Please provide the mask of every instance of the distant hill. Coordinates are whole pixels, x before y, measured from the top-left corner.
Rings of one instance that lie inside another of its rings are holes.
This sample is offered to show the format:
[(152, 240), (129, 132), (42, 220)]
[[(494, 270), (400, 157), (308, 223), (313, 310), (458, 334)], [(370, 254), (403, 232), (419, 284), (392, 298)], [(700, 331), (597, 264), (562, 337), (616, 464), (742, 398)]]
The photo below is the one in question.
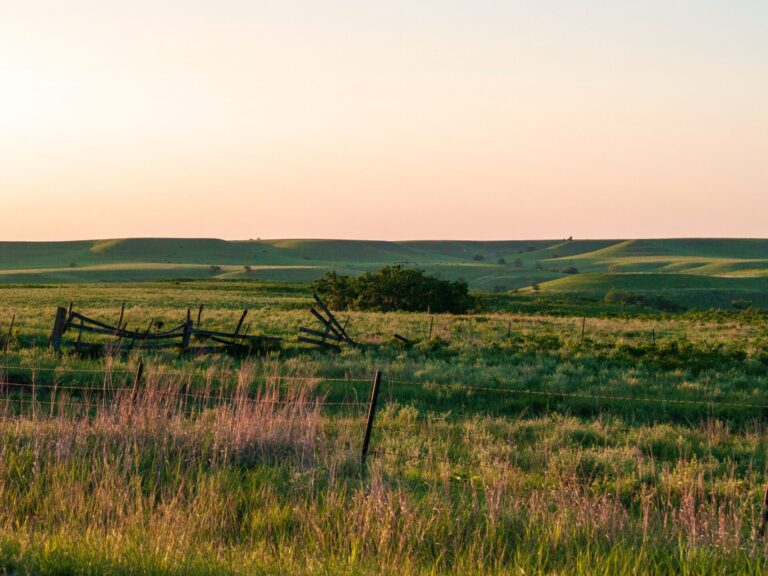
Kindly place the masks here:
[(723, 298), (768, 293), (768, 239), (697, 239), (481, 241), (376, 241), (301, 239), (230, 241), (213, 239), (139, 238), (66, 242), (0, 242), (0, 283), (49, 283), (201, 278), (253, 278), (273, 280), (309, 281), (331, 270), (354, 274), (392, 264), (416, 266), (445, 279), (465, 279), (473, 289), (490, 291), (529, 290), (535, 282), (541, 293), (578, 293), (603, 294), (610, 289), (653, 291), (719, 292)]

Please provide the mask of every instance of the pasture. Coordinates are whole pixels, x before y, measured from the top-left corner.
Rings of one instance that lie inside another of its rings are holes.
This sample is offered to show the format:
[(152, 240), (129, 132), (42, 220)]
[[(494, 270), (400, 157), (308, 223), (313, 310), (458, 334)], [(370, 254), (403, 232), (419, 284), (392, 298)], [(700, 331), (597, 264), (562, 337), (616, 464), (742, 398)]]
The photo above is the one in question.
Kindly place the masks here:
[[(295, 342), (299, 326), (310, 324), (311, 294), (305, 285), (274, 282), (200, 280), (144, 283), (0, 286), (0, 334), (5, 335), (12, 313), (17, 317), (9, 349), (2, 357), (0, 417), (0, 570), (10, 573), (381, 574), (764, 573), (768, 550), (761, 532), (768, 432), (768, 318), (757, 310), (669, 313), (564, 300), (554, 314), (533, 313), (536, 300), (526, 294), (486, 296), (479, 311), (463, 316), (339, 311), (359, 346), (333, 353)], [(104, 359), (54, 354), (46, 348), (55, 308), (72, 302), (87, 315), (114, 324), (124, 301), (126, 323), (138, 327), (159, 319), (169, 327), (205, 302), (204, 327), (230, 331), (246, 307), (251, 333), (285, 337), (281, 349), (256, 357), (134, 353)], [(368, 460), (361, 466), (360, 449), (374, 370), (382, 369), (383, 379)], [(391, 337), (395, 331), (413, 342), (408, 347)], [(135, 382), (139, 362), (145, 365), (140, 383)]]
[(214, 239), (141, 238), (68, 242), (0, 242), (0, 283), (65, 283), (128, 282), (185, 279), (211, 279), (309, 282), (332, 270), (351, 276), (392, 264), (418, 267), (441, 279), (464, 279), (473, 290), (502, 293), (517, 290), (527, 294), (535, 283), (542, 294), (561, 294), (601, 298), (612, 287), (660, 295), (687, 308), (731, 307), (734, 300), (768, 307), (768, 240), (711, 239), (637, 240), (435, 241), (394, 242), (350, 240), (268, 240), (226, 241)]

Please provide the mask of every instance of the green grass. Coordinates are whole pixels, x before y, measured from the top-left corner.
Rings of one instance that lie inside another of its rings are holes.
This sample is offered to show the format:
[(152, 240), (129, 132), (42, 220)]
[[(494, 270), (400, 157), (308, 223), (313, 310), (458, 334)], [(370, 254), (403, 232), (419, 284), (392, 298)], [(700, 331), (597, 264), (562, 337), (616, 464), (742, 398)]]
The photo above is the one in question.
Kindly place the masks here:
[[(765, 305), (768, 288), (768, 240), (710, 239), (610, 240), (462, 241), (414, 241), (398, 242), (342, 240), (258, 240), (233, 242), (214, 239), (143, 238), (71, 242), (0, 242), (0, 283), (120, 282), (171, 279), (249, 279), (310, 282), (331, 269), (343, 274), (358, 274), (392, 264), (415, 266), (444, 279), (465, 279), (473, 290), (503, 292), (545, 283), (546, 291), (577, 294), (584, 288), (592, 297), (620, 284), (626, 290), (663, 291), (673, 302), (678, 295), (685, 307), (729, 306), (741, 293), (757, 305)], [(592, 275), (578, 281), (562, 272), (567, 266)], [(707, 299), (705, 291), (717, 293)], [(692, 290), (700, 292), (691, 299)]]
[[(27, 388), (0, 388), (0, 571), (21, 574), (714, 574), (764, 574), (768, 549), (757, 533), (768, 466), (768, 317), (734, 312), (606, 317), (620, 309), (594, 302), (560, 315), (511, 313), (513, 304), (547, 296), (495, 295), (494, 311), (461, 316), (394, 313), (339, 312), (362, 347), (331, 355), (295, 341), (299, 325), (312, 325), (310, 293), (302, 284), (208, 279), (182, 282), (0, 286), (0, 334), (5, 335), (12, 312), (16, 314), (15, 332), (0, 375)], [(150, 318), (176, 322), (204, 301), (203, 327), (231, 329), (246, 307), (252, 332), (286, 337), (279, 351), (257, 358), (144, 354), (145, 378), (137, 393), (108, 391), (132, 387), (139, 354), (100, 359), (50, 353), (46, 347), (55, 307), (72, 301), (86, 314), (114, 324), (124, 301), (128, 326), (145, 326)], [(358, 463), (366, 407), (333, 404), (365, 402), (376, 367), (385, 373), (367, 469)], [(391, 341), (394, 331), (416, 341), (406, 349)], [(582, 313), (594, 305), (582, 338)]]

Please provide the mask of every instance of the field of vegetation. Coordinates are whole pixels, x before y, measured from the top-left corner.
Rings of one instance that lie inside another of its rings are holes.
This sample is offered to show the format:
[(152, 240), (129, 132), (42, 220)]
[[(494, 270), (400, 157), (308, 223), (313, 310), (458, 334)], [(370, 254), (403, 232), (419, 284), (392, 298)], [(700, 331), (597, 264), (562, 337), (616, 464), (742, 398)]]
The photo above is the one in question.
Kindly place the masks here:
[(67, 242), (0, 242), (0, 283), (42, 283), (123, 282), (183, 279), (230, 279), (305, 282), (317, 279), (330, 270), (354, 276), (396, 264), (423, 269), (431, 275), (448, 280), (465, 280), (472, 289), (500, 293), (519, 291), (523, 294), (543, 294), (603, 298), (610, 290), (627, 290), (689, 308), (756, 306), (768, 307), (768, 240), (717, 239), (489, 241), (421, 241), (399, 242), (344, 240), (271, 240), (227, 241), (212, 239), (168, 239), (146, 238)]
[[(338, 312), (358, 346), (331, 353), (295, 341), (299, 326), (312, 326), (311, 293), (306, 285), (238, 280), (201, 280), (122, 284), (7, 285), (0, 287), (0, 343), (4, 344), (12, 314), (15, 324), (0, 366), (0, 573), (183, 574), (668, 574), (761, 574), (768, 569), (768, 548), (761, 532), (768, 442), (768, 315), (758, 309), (665, 312), (629, 298), (572, 299), (557, 293), (481, 295), (474, 311), (463, 315), (387, 312)], [(72, 302), (85, 314), (114, 325), (123, 302), (129, 326), (175, 325), (204, 302), (203, 325), (230, 331), (246, 307), (250, 333), (285, 337), (279, 349), (254, 357), (133, 353), (105, 358), (53, 354), (47, 347), (55, 308)], [(360, 453), (373, 372), (384, 372), (368, 462), (361, 466)], [(141, 381), (135, 381), (139, 362), (145, 364)], [(392, 338), (396, 331), (411, 344)]]

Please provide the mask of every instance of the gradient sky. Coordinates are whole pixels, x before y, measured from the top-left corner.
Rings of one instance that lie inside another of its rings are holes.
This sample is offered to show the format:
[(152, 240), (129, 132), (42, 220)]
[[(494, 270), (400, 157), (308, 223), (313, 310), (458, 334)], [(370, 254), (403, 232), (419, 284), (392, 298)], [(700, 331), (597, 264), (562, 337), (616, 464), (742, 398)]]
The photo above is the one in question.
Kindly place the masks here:
[(0, 0), (0, 240), (35, 240), (153, 236), (221, 237), (231, 239), (294, 237), (405, 239), (438, 238), (477, 239), (714, 236), (768, 237), (768, 3), (764, 0), (506, 0), (343, 1), (175, 0)]

